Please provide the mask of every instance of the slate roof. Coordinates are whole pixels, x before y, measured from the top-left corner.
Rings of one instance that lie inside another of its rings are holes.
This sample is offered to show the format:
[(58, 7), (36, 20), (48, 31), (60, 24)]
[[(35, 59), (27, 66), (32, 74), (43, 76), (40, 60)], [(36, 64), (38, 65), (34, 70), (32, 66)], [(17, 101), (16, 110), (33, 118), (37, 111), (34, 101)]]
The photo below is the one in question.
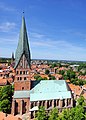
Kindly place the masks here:
[(29, 67), (30, 65), (30, 52), (28, 40), (27, 32), (26, 28), (25, 21), (24, 17), (22, 17), (22, 23), (20, 31), (19, 39), (17, 48), (15, 56), (15, 67), (13, 68), (16, 68), (23, 54), (25, 54), (25, 56), (28, 62)]

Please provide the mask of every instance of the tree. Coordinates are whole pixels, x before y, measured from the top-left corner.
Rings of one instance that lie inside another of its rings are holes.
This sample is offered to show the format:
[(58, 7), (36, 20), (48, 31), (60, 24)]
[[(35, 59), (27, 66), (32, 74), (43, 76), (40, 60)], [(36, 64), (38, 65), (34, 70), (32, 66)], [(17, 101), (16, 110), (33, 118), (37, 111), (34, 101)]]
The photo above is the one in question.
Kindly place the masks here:
[(50, 74), (48, 76), (50, 81), (51, 80), (56, 80), (55, 76), (54, 76)]
[(48, 120), (57, 120), (58, 116), (58, 112), (57, 108), (53, 108), (50, 113), (49, 116)]
[(68, 109), (64, 110), (63, 110), (61, 114), (59, 114), (58, 120), (86, 120), (86, 117), (85, 112), (82, 106), (81, 107), (80, 105), (76, 107), (69, 110)]
[(0, 90), (0, 111), (7, 112), (5, 113), (10, 113), (11, 111), (12, 97), (14, 89), (12, 85), (6, 85), (8, 86), (1, 87)]
[(59, 74), (64, 75), (65, 73), (65, 71), (63, 70), (61, 70), (60, 69)]
[(47, 118), (45, 108), (42, 106), (40, 106), (38, 112), (36, 114), (36, 119), (34, 120), (46, 120)]
[(80, 99), (79, 97), (77, 101), (78, 105), (83, 106), (85, 104), (84, 100), (85, 100), (83, 96), (80, 97)]
[(43, 78), (41, 76), (37, 79), (39, 80), (43, 80)]
[(5, 99), (1, 101), (0, 102), (0, 111), (2, 111), (6, 113), (10, 113), (11, 111), (10, 112), (11, 108), (11, 101), (7, 100), (9, 99)]
[(40, 76), (41, 75), (35, 75), (34, 77), (37, 81), (38, 79)]
[[(61, 114), (59, 114), (59, 117), (58, 120), (70, 120), (69, 118), (70, 114), (69, 115), (70, 111), (68, 109), (63, 110)], [(71, 119), (71, 120), (73, 120)]]
[(47, 68), (45, 71), (45, 75), (46, 73), (48, 75), (50, 72)]
[(49, 67), (53, 68), (57, 66), (57, 65), (58, 64), (54, 63)]
[[(85, 114), (84, 110), (82, 106), (77, 106), (79, 107), (72, 108), (70, 111), (70, 116), (71, 120), (85, 120)], [(69, 120), (70, 120), (70, 119), (69, 118)]]
[(48, 80), (48, 78), (46, 77), (44, 77), (43, 80)]

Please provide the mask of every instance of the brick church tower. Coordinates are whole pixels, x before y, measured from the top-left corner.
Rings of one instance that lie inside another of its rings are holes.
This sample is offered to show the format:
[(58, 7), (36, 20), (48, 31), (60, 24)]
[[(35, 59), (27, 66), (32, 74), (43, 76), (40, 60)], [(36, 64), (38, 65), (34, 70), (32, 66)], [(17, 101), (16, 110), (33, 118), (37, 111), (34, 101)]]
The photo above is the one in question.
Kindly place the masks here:
[(31, 81), (29, 80), (28, 79), (30, 67), (31, 58), (30, 56), (30, 52), (27, 33), (25, 22), (25, 18), (23, 16), (22, 18), (22, 24), (21, 26), (19, 39), (17, 48), (15, 56), (15, 66), (14, 68), (16, 73), (15, 77), (14, 86), (14, 94), (12, 104), (12, 114), (16, 115), (17, 114), (21, 114), (28, 113), (29, 111), (29, 92), (31, 84)]

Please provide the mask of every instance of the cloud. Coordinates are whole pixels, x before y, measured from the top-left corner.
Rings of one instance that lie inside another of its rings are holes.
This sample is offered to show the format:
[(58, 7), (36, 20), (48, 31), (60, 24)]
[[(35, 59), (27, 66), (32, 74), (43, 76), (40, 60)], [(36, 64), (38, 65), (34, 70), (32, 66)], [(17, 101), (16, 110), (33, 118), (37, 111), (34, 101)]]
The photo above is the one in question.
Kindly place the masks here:
[(0, 44), (6, 45), (4, 44), (8, 45), (12, 45), (16, 44), (17, 40), (16, 41), (17, 37), (16, 38), (14, 37), (9, 38), (11, 37), (7, 38), (0, 38)]
[(69, 34), (73, 36), (75, 36), (82, 39), (83, 40), (84, 39), (85, 41), (86, 37), (86, 33), (80, 32), (82, 31), (77, 31), (74, 29), (64, 29), (66, 30), (61, 30), (61, 33), (64, 33), (69, 35)]
[[(44, 47), (48, 47), (52, 49), (56, 49), (59, 48), (64, 49), (65, 47), (65, 50), (76, 51), (81, 51), (86, 50), (84, 47), (80, 47), (79, 45), (74, 45), (76, 44), (71, 43), (64, 39), (63, 40), (61, 39), (53, 39), (55, 38), (52, 39), (47, 36), (43, 34), (33, 32), (29, 34), (32, 36), (30, 36), (32, 40), (31, 39), (31, 43), (34, 47), (35, 46), (39, 47), (38, 46)], [(74, 33), (76, 32), (73, 33), (81, 36), (83, 36), (85, 35), (79, 32)]]
[(33, 41), (31, 42), (33, 46), (34, 45), (38, 47), (38, 46), (47, 47), (48, 47), (52, 49), (58, 49), (58, 48), (65, 51), (66, 50), (74, 52), (75, 51), (81, 51), (85, 50), (86, 52), (86, 49), (82, 47), (74, 45), (71, 43), (65, 40), (54, 40), (50, 39), (47, 39), (43, 40), (37, 41), (39, 40), (35, 41)]
[[(31, 52), (33, 57), (32, 58), (50, 59), (57, 59), (62, 60), (60, 59), (71, 60), (85, 60), (86, 56), (86, 48), (84, 47), (79, 46), (78, 43), (76, 46), (75, 44), (70, 42), (65, 39), (54, 39), (53, 37), (53, 39), (43, 34), (38, 33), (34, 32), (32, 33), (31, 31), (30, 36), (30, 48), (32, 52)], [(4, 36), (1, 38), (0, 39), (0, 50), (1, 48), (0, 52), (1, 56), (8, 56), (8, 58), (11, 54), (13, 50), (15, 52), (18, 42), (19, 35), (17, 34), (18, 35), (10, 36)]]
[(30, 32), (31, 37), (40, 39), (41, 38), (45, 37), (45, 35), (38, 33), (34, 32)]
[(7, 22), (0, 24), (0, 31), (5, 32), (7, 32), (15, 28), (16, 24), (12, 22)]
[(11, 7), (4, 4), (5, 3), (0, 2), (0, 10), (7, 11), (11, 11), (9, 12), (14, 11), (15, 11), (15, 9)]
[(85, 57), (86, 59), (86, 53), (85, 55), (86, 51), (86, 48), (74, 45), (69, 42), (65, 40), (56, 40), (58, 41), (54, 40), (47, 40), (49, 41), (45, 40), (46, 41), (40, 40), (42, 41), (35, 41), (35, 42), (33, 41), (31, 42), (32, 50), (33, 51), (32, 54), (34, 58), (53, 59), (57, 59), (62, 60), (60, 59), (69, 60), (86, 60)]

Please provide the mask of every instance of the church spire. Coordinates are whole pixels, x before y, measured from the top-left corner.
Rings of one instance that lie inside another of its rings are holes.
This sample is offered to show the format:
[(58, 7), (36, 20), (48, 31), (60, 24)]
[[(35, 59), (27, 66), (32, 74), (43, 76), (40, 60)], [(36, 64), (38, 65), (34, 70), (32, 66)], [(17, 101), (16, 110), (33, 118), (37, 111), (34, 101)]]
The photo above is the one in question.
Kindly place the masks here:
[(30, 63), (31, 59), (30, 56), (30, 52), (28, 40), (27, 32), (26, 28), (25, 19), (23, 15), (22, 19), (22, 23), (20, 31), (19, 39), (17, 48), (15, 56), (15, 69), (17, 67), (20, 60), (23, 54), (25, 55), (28, 65), (30, 68)]

